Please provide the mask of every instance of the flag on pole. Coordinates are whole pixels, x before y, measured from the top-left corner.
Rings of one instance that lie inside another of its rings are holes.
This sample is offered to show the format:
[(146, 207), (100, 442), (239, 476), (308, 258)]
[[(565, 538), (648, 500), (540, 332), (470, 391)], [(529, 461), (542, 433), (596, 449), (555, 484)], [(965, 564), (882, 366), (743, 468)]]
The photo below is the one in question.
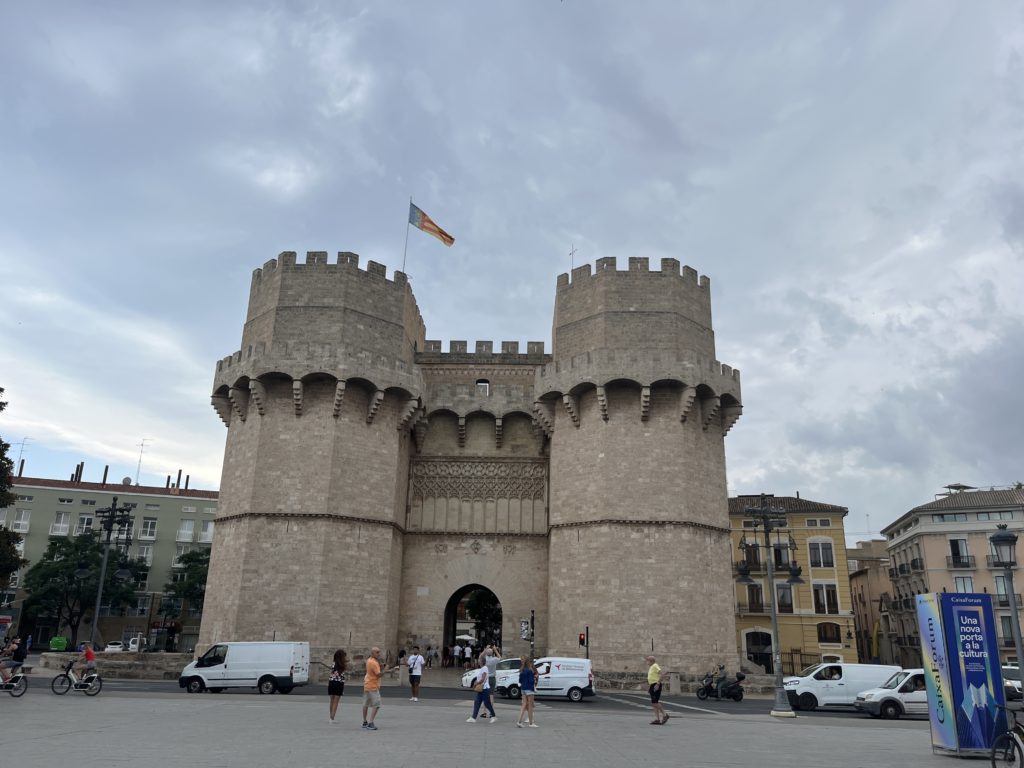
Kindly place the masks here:
[(451, 246), (454, 242), (454, 238), (438, 226), (429, 216), (410, 201), (409, 219), (409, 223), (421, 230), (437, 238), (447, 246)]

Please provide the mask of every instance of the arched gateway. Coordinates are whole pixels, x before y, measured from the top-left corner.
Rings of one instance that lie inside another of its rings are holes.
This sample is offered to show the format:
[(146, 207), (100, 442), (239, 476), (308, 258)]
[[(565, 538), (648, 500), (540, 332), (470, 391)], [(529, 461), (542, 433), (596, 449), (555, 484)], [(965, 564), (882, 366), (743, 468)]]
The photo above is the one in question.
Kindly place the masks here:
[(607, 258), (557, 278), (552, 354), (539, 342), (505, 342), (449, 343), (426, 340), (424, 326), (405, 274), (387, 280), (384, 266), (371, 262), (361, 271), (356, 254), (343, 253), (331, 264), (324, 252), (309, 252), (303, 265), (289, 251), (254, 272), (240, 351), (218, 362), (212, 400), (228, 431), (218, 516), (200, 642), (270, 638), (308, 640), (317, 654), (346, 644), (357, 654), (367, 647), (449, 643), (455, 626), (451, 601), (475, 584), (490, 589), (502, 606), (501, 632), (505, 653), (525, 653), (519, 622), (535, 612), (537, 653), (576, 655), (578, 634), (588, 625), (596, 669), (640, 672), (653, 641), (663, 667), (696, 673), (736, 652), (723, 437), (741, 414), (739, 373), (716, 361), (708, 280), (671, 258), (651, 272), (647, 259), (630, 259), (627, 272)]

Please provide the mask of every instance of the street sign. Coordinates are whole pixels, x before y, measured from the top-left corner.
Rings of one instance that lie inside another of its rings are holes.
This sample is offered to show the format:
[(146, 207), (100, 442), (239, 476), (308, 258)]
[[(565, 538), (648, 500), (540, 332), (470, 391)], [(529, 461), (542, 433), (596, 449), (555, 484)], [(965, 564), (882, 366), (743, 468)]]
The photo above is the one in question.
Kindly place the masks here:
[(530, 621), (527, 619), (520, 619), (520, 633), (521, 639), (526, 640), (530, 639)]

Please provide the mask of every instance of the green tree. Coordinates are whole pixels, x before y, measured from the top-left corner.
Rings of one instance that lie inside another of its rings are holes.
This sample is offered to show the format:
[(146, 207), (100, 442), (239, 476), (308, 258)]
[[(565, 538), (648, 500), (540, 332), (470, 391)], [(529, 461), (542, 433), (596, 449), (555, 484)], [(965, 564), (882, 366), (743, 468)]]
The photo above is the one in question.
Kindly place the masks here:
[(199, 549), (182, 554), (177, 561), (180, 565), (172, 570), (172, 580), (164, 585), (165, 597), (182, 600), (181, 613), (185, 611), (187, 606), (201, 609), (205, 596), (205, 591), (210, 559), (210, 549)]
[[(58, 619), (58, 629), (68, 627), (73, 645), (77, 645), (79, 628), (85, 616), (92, 613), (99, 584), (99, 576), (105, 543), (98, 532), (93, 531), (74, 537), (52, 538), (44, 555), (26, 573), (22, 584), (29, 597), (26, 601), (25, 612), (34, 617), (50, 616)], [(120, 567), (117, 549), (112, 548), (108, 558), (103, 590), (104, 602), (114, 608), (133, 603), (135, 599), (135, 581), (148, 570), (148, 565), (140, 559), (128, 561), (123, 565), (132, 573), (132, 579), (123, 581), (114, 576)], [(80, 569), (89, 572), (83, 578), (78, 575)]]
[[(13, 505), (15, 501), (15, 496), (11, 491), (14, 480), (14, 471), (13, 462), (8, 454), (11, 446), (0, 437), (0, 509)], [(8, 404), (0, 399), (0, 413), (4, 410)], [(0, 387), (0, 398), (4, 392), (4, 388)]]
[(18, 546), (23, 540), (20, 535), (6, 528), (0, 528), (0, 590), (6, 589), (9, 584), (11, 574), (30, 562), (22, 557), (18, 550)]
[(466, 613), (474, 622), (474, 628), (478, 639), (483, 642), (494, 642), (500, 645), (501, 641), (502, 611), (500, 603), (494, 593), (487, 589), (478, 589), (470, 593), (466, 602)]

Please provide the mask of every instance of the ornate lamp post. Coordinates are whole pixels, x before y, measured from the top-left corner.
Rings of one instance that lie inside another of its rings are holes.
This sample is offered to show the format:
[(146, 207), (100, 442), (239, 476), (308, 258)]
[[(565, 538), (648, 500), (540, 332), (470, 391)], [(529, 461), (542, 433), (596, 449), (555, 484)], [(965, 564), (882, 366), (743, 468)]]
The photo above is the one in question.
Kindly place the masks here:
[[(744, 510), (745, 515), (753, 518), (755, 539), (753, 544), (748, 543), (744, 534), (740, 544), (740, 551), (745, 555), (748, 546), (763, 547), (765, 551), (772, 632), (772, 644), (773, 664), (775, 675), (775, 701), (770, 714), (777, 717), (795, 717), (783, 684), (775, 579), (774, 548), (771, 542), (771, 531), (786, 527), (786, 516), (784, 508), (775, 508), (768, 506), (766, 494), (761, 494), (759, 507), (749, 507)], [(795, 542), (790, 538), (787, 547), (790, 553), (787, 584), (794, 585), (805, 583), (800, 576), (802, 570), (796, 563), (792, 555), (796, 550)], [(750, 569), (744, 558), (737, 565), (738, 575), (736, 581), (742, 584), (755, 584), (754, 580), (749, 576)], [(763, 528), (764, 544), (759, 544), (756, 540), (757, 528)]]
[[(127, 542), (130, 533), (133, 520), (130, 507), (126, 505), (121, 507), (117, 507), (117, 497), (113, 496), (110, 508), (96, 510), (95, 515), (99, 521), (99, 528), (106, 532), (95, 604), (89, 642), (94, 646), (103, 591), (108, 555), (115, 526), (120, 537), (123, 528)], [(132, 579), (132, 573), (122, 564), (119, 570), (115, 573), (115, 577), (122, 580)], [(89, 570), (83, 566), (77, 570), (75, 575), (80, 578), (84, 578), (89, 575)]]
[(1013, 575), (1013, 570), (1016, 566), (1015, 553), (1015, 546), (1018, 538), (1016, 534), (1008, 531), (1006, 524), (999, 524), (997, 532), (989, 537), (995, 553), (995, 557), (992, 564), (993, 568), (1002, 568), (1009, 588), (1009, 603), (1012, 609), (1011, 632), (1013, 637), (1018, 666), (1024, 668), (1024, 651), (1022, 647), (1021, 631)]

